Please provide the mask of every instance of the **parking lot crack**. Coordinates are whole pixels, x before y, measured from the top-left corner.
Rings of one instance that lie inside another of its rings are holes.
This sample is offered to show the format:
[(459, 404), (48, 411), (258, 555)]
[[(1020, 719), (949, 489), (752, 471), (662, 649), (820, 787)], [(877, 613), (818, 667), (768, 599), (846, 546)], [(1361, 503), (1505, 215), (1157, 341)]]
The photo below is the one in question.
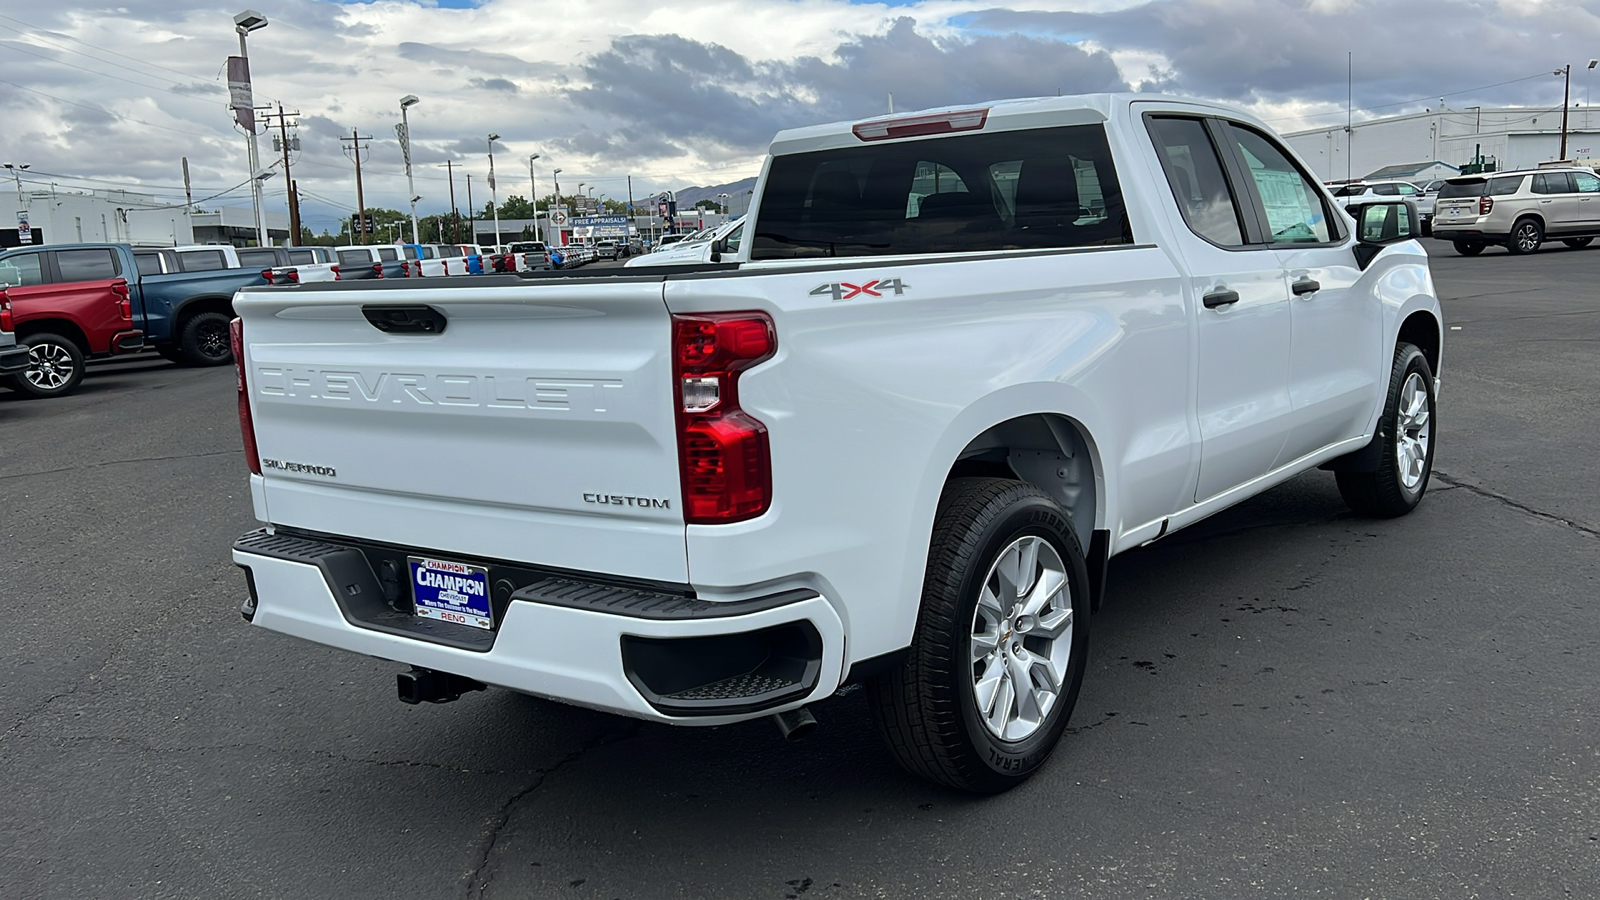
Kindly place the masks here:
[(1500, 493), (1447, 474), (1435, 469), (1432, 476), (1449, 485), (1495, 501), (1501, 504), (1537, 518), (1554, 523), (1592, 537), (1600, 538), (1600, 528), (1588, 525), (1551, 513), (1536, 508)]
[(110, 466), (152, 462), (195, 459), (238, 454), (243, 451), (236, 449), (196, 453), (111, 460), (94, 463), (27, 472), (23, 472), (0, 475), (0, 481), (19, 478), (32, 477), (106, 467)]
[(477, 848), (476, 862), (466, 881), (463, 894), (464, 898), (481, 898), (492, 880), (488, 872), (495, 847), (519, 803), (543, 787), (552, 775), (579, 760), (595, 749), (636, 738), (642, 723), (635, 721), (625, 733), (604, 735), (583, 745), (549, 767), (538, 772), (532, 781), (507, 799), (487, 826)]

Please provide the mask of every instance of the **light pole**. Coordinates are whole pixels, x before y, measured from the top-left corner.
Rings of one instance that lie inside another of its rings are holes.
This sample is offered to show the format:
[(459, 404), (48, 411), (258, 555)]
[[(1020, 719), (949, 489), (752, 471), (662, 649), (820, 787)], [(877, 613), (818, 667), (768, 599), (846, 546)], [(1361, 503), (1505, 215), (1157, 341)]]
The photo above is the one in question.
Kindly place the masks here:
[(726, 217), (731, 215), (731, 209), (728, 203), (728, 200), (730, 196), (728, 193), (720, 193), (715, 196), (722, 202), (721, 204), (723, 213)]
[[(262, 207), (262, 193), (261, 180), (258, 176), (259, 170), (259, 158), (255, 131), (253, 125), (247, 134), (248, 160), (252, 176), (251, 181), (252, 197), (257, 230), (258, 245), (267, 247), (268, 243)], [(269, 23), (264, 15), (256, 11), (248, 9), (234, 16), (235, 29), (239, 37), (240, 56), (245, 62), (246, 71), (248, 71), (248, 59), (246, 35), (250, 32), (266, 27)]]
[(558, 175), (564, 170), (555, 167), (552, 174), (552, 179), (554, 187), (554, 203), (547, 205), (547, 217), (545, 241), (547, 245), (554, 246), (559, 235), (553, 216), (556, 209), (561, 207)]
[(21, 171), (29, 169), (30, 164), (21, 164), (5, 163), (3, 167), (10, 171), (15, 181), (18, 201), (19, 224), (26, 220), (29, 212), (26, 200), (24, 196), (20, 175)]
[(529, 165), (530, 189), (529, 202), (534, 208), (534, 214), (535, 226), (534, 224), (535, 237), (537, 240), (539, 233), (537, 211), (537, 197), (533, 163), (541, 156), (538, 154), (529, 155), (528, 161)]
[(421, 101), (416, 95), (407, 95), (400, 100), (400, 107), (402, 115), (402, 122), (398, 129), (406, 175), (408, 182), (408, 195), (410, 199), (410, 215), (412, 230), (412, 243), (419, 243), (416, 204), (419, 197), (415, 192), (411, 156), (411, 149), (409, 136), (408, 109)]
[[(1589, 120), (1591, 103), (1590, 92), (1590, 78), (1586, 76), (1585, 81), (1585, 87), (1586, 91), (1585, 100), (1585, 130), (1589, 129)], [(1590, 71), (1594, 70), (1600, 63), (1600, 59), (1590, 59), (1586, 68)]]
[(497, 199), (497, 190), (494, 172), (493, 143), (501, 137), (495, 133), (489, 133), (487, 137), (489, 172), (488, 179), (491, 190), (491, 204), (495, 226), (495, 233), (493, 245), (497, 251), (501, 242), (499, 213)]

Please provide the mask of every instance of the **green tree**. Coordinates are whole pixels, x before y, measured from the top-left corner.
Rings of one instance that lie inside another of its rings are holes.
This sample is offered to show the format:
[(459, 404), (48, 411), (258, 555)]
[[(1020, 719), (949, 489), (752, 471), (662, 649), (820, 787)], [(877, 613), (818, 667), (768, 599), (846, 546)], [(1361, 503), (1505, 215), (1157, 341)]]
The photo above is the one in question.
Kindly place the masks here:
[(696, 202), (693, 208), (700, 209), (704, 209), (710, 211), (721, 211), (721, 206), (716, 200), (707, 198)]

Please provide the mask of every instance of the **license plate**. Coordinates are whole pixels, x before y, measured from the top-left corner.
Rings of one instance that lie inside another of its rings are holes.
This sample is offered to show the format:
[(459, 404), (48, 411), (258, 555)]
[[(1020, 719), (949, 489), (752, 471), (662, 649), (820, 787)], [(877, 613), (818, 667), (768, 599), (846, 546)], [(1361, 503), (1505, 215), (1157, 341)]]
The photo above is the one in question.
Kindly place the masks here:
[(1449, 212), (1452, 217), (1460, 215), (1461, 211), (1459, 208), (1452, 208)]
[(492, 613), (486, 568), (451, 561), (408, 556), (408, 562), (416, 616), (487, 630), (493, 629)]

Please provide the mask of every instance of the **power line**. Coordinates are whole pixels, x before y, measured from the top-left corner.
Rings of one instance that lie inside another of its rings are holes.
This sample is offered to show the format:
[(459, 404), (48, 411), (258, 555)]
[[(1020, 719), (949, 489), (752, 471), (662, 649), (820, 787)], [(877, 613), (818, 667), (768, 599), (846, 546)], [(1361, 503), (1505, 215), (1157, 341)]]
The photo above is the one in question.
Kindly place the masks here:
[(158, 85), (148, 84), (119, 76), (91, 69), (27, 49), (13, 42), (0, 43), (0, 47), (27, 54), (54, 64), (71, 68), (102, 77), (116, 80), (150, 90), (160, 90), (190, 100), (211, 103), (215, 100), (189, 94)]
[[(1368, 112), (1376, 110), (1427, 102), (1436, 97), (1441, 98), (1471, 93), (1541, 78), (1548, 77), (1542, 72), (1537, 74), (1479, 87), (1450, 92), (1431, 94), (1426, 97), (1416, 99), (1356, 108), (1356, 111)], [(1337, 115), (1344, 111), (1335, 110), (1324, 113), (1318, 113), (1299, 116), (1286, 116), (1262, 120), (1268, 122), (1311, 119)]]
[[(149, 63), (134, 57), (92, 44), (70, 35), (55, 32), (32, 24), (8, 15), (0, 14), (0, 19), (5, 19), (14, 22), (32, 29), (36, 32), (42, 32), (50, 34), (54, 36), (59, 36), (91, 48), (100, 52), (120, 57), (140, 64), (149, 68), (159, 69), (188, 78), (194, 77), (189, 74), (157, 64)], [(105, 60), (108, 64), (117, 65), (122, 68), (129, 68), (130, 71), (138, 71), (124, 66)], [(19, 31), (19, 33), (26, 33), (14, 28), (9, 30)], [(30, 35), (37, 39), (37, 35)], [(81, 52), (79, 51), (68, 51), (71, 52)], [(89, 54), (81, 54), (87, 56)]]
[(213, 138), (220, 137), (220, 133), (203, 134), (170, 127), (148, 122), (119, 114), (103, 108), (68, 100), (10, 81), (0, 79), (0, 84), (4, 84), (60, 102), (86, 109), (120, 120), (172, 132), (200, 138)]

